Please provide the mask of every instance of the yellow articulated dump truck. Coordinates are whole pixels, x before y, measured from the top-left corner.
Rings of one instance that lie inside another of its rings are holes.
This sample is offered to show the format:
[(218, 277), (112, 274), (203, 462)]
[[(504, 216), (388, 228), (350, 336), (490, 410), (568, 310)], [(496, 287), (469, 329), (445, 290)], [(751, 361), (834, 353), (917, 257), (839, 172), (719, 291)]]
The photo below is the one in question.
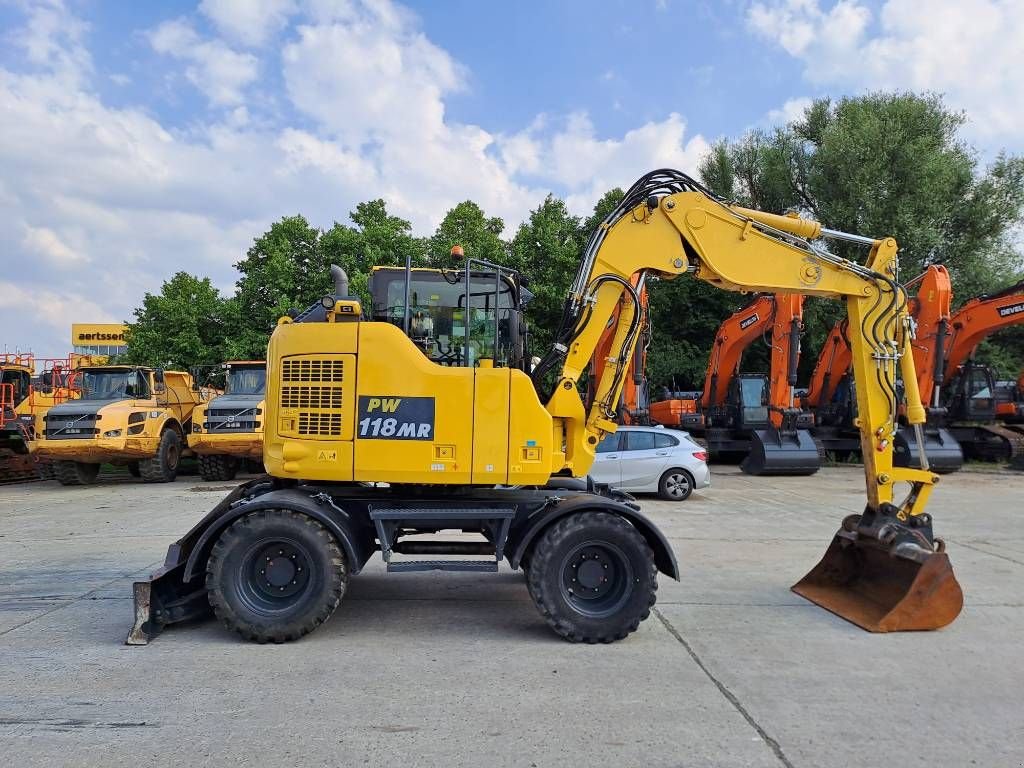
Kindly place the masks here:
[(43, 423), (29, 449), (38, 457), (52, 461), (56, 477), (63, 485), (83, 485), (95, 482), (102, 463), (126, 465), (131, 473), (147, 482), (171, 482), (176, 477), (186, 435), (191, 428), (193, 411), (202, 401), (189, 373), (125, 365), (105, 365), (80, 368), (76, 381), (81, 398), (51, 407), (42, 418)]
[(266, 361), (233, 361), (225, 364), (225, 390), (223, 394), (197, 407), (193, 414), (191, 431), (188, 435), (188, 446), (198, 457), (201, 475), (204, 480), (231, 480), (246, 463), (251, 462), (262, 466), (263, 444), (263, 424), (265, 408)]

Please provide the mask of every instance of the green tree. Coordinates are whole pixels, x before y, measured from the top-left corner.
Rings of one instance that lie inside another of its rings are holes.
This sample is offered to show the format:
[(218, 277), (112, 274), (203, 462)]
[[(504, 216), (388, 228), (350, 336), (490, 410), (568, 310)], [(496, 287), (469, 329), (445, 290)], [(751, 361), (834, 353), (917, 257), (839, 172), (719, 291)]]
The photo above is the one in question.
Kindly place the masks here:
[(550, 347), (561, 318), (565, 299), (571, 282), (577, 270), (584, 236), (578, 218), (570, 214), (563, 201), (549, 194), (537, 209), (532, 211), (527, 221), (521, 224), (509, 246), (509, 264), (528, 278), (528, 288), (534, 295), (525, 312), (530, 323), (532, 339), (531, 348), (535, 354), (542, 354)]
[(506, 245), (501, 238), (504, 227), (503, 219), (496, 217), (487, 217), (477, 204), (468, 200), (458, 204), (448, 212), (427, 244), (427, 256), (430, 264), (436, 266), (449, 266), (451, 262), (451, 247), (461, 244), (467, 257), (503, 264), (506, 259)]
[[(815, 217), (831, 228), (874, 236), (894, 236), (900, 245), (901, 280), (909, 280), (933, 262), (944, 264), (951, 273), (957, 303), (1012, 281), (1022, 268), (1013, 244), (1024, 204), (1024, 159), (1000, 155), (986, 168), (980, 168), (976, 155), (959, 137), (964, 115), (947, 109), (939, 96), (901, 93), (880, 93), (835, 101), (820, 98), (810, 105), (800, 120), (772, 131), (755, 131), (737, 140), (718, 143), (700, 165), (702, 179), (715, 191), (742, 204), (774, 212), (795, 209)], [(810, 334), (804, 349), (817, 350), (842, 308), (837, 302), (809, 300), (805, 306), (805, 322)], [(828, 248), (843, 256), (863, 261), (865, 249), (849, 244), (829, 241)], [(814, 355), (804, 355), (802, 367), (809, 371)]]
[(160, 294), (146, 294), (141, 307), (134, 310), (135, 321), (128, 323), (128, 348), (123, 360), (128, 363), (186, 369), (198, 366), (216, 365), (223, 362), (225, 336), (228, 331), (225, 314), (225, 302), (208, 277), (201, 279), (184, 272), (179, 272), (163, 284)]

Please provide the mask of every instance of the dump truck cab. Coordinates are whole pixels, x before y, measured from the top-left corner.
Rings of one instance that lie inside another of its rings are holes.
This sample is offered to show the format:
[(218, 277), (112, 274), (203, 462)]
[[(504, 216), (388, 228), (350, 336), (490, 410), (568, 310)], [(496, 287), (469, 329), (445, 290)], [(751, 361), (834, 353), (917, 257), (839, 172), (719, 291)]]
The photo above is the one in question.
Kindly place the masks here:
[(90, 484), (96, 480), (101, 464), (127, 465), (131, 473), (148, 482), (168, 482), (175, 479), (194, 408), (202, 401), (189, 373), (127, 365), (84, 366), (77, 372), (76, 383), (81, 398), (51, 407), (43, 417), (43, 427), (31, 445), (31, 451), (39, 457), (53, 461), (57, 479), (64, 485)]
[(262, 465), (266, 380), (266, 361), (231, 361), (224, 364), (224, 393), (196, 407), (193, 414), (191, 430), (188, 434), (188, 446), (198, 457), (200, 473), (204, 480), (231, 480), (248, 463)]

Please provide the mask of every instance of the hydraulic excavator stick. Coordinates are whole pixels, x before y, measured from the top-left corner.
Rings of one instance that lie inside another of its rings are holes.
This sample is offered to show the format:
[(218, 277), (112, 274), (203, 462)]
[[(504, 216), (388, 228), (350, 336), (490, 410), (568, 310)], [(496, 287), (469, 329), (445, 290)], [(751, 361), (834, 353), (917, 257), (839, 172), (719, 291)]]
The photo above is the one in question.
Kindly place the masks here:
[[(616, 430), (617, 407), (642, 327), (639, 296), (630, 279), (639, 273), (666, 279), (688, 274), (727, 290), (812, 295), (845, 299), (850, 318), (867, 492), (865, 513), (846, 520), (821, 563), (793, 589), (828, 609), (870, 630), (921, 629), (946, 625), (960, 612), (961, 592), (925, 509), (936, 476), (928, 470), (892, 467), (897, 408), (896, 370), (903, 370), (909, 423), (922, 424), (903, 289), (896, 281), (896, 243), (826, 230), (816, 222), (733, 207), (687, 175), (662, 169), (641, 177), (591, 236), (571, 287), (553, 346), (528, 377), (521, 349), (521, 280), (507, 268), (467, 259), (463, 278), (438, 269), (429, 288), (406, 266), (402, 325), (388, 321), (390, 298), (367, 320), (339, 268), (334, 294), (294, 318), (281, 318), (268, 346), (264, 457), (269, 476), (242, 485), (169, 549), (164, 568), (135, 587), (136, 622), (128, 642), (145, 643), (165, 625), (199, 615), (207, 603), (228, 627), (259, 643), (298, 639), (326, 620), (339, 605), (349, 574), (358, 573), (375, 551), (380, 551), (391, 573), (430, 570), (496, 571), (501, 558), (526, 572), (531, 597), (552, 630), (569, 641), (613, 642), (635, 631), (654, 605), (657, 572), (680, 578), (671, 547), (630, 498), (571, 478), (586, 478), (601, 439)], [(586, 405), (580, 382), (615, 311), (619, 311), (608, 359)], [(814, 241), (824, 237), (858, 242), (871, 249), (864, 265), (834, 256)], [(453, 529), (482, 535), (479, 542), (406, 540), (406, 535)], [(488, 561), (392, 561), (392, 554), (483, 555)], [(911, 487), (904, 501), (894, 502), (895, 485)], [(422, 321), (413, 342), (412, 308)], [(488, 269), (478, 280), (474, 264)]]
[[(618, 423), (627, 425), (650, 424), (650, 398), (648, 381), (646, 375), (646, 361), (652, 333), (650, 318), (648, 293), (643, 274), (631, 276), (630, 282), (638, 297), (641, 322), (640, 337), (630, 359), (618, 408)], [(601, 378), (606, 364), (613, 361), (612, 346), (618, 322), (627, 297), (623, 295), (597, 345), (588, 382), (588, 404), (593, 401), (595, 383)]]

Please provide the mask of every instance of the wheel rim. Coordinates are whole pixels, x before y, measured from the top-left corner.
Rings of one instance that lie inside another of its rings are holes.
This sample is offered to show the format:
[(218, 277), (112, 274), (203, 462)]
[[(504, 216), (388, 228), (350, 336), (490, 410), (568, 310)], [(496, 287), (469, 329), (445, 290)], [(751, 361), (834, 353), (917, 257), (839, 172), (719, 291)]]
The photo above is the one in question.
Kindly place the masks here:
[(173, 469), (177, 466), (179, 458), (179, 450), (176, 445), (172, 445), (168, 448), (167, 455), (167, 461), (168, 467)]
[(674, 498), (680, 498), (688, 495), (690, 488), (689, 477), (682, 473), (672, 473), (666, 480), (666, 490), (668, 494)]
[(250, 610), (267, 615), (286, 611), (300, 601), (310, 587), (310, 556), (306, 548), (295, 540), (283, 538), (267, 538), (253, 544), (242, 558), (238, 573), (239, 597)]
[(589, 541), (576, 546), (563, 559), (560, 571), (563, 592), (569, 604), (579, 613), (590, 618), (602, 618), (615, 614), (628, 599), (634, 579), (633, 569), (625, 553), (616, 545), (602, 541)]

